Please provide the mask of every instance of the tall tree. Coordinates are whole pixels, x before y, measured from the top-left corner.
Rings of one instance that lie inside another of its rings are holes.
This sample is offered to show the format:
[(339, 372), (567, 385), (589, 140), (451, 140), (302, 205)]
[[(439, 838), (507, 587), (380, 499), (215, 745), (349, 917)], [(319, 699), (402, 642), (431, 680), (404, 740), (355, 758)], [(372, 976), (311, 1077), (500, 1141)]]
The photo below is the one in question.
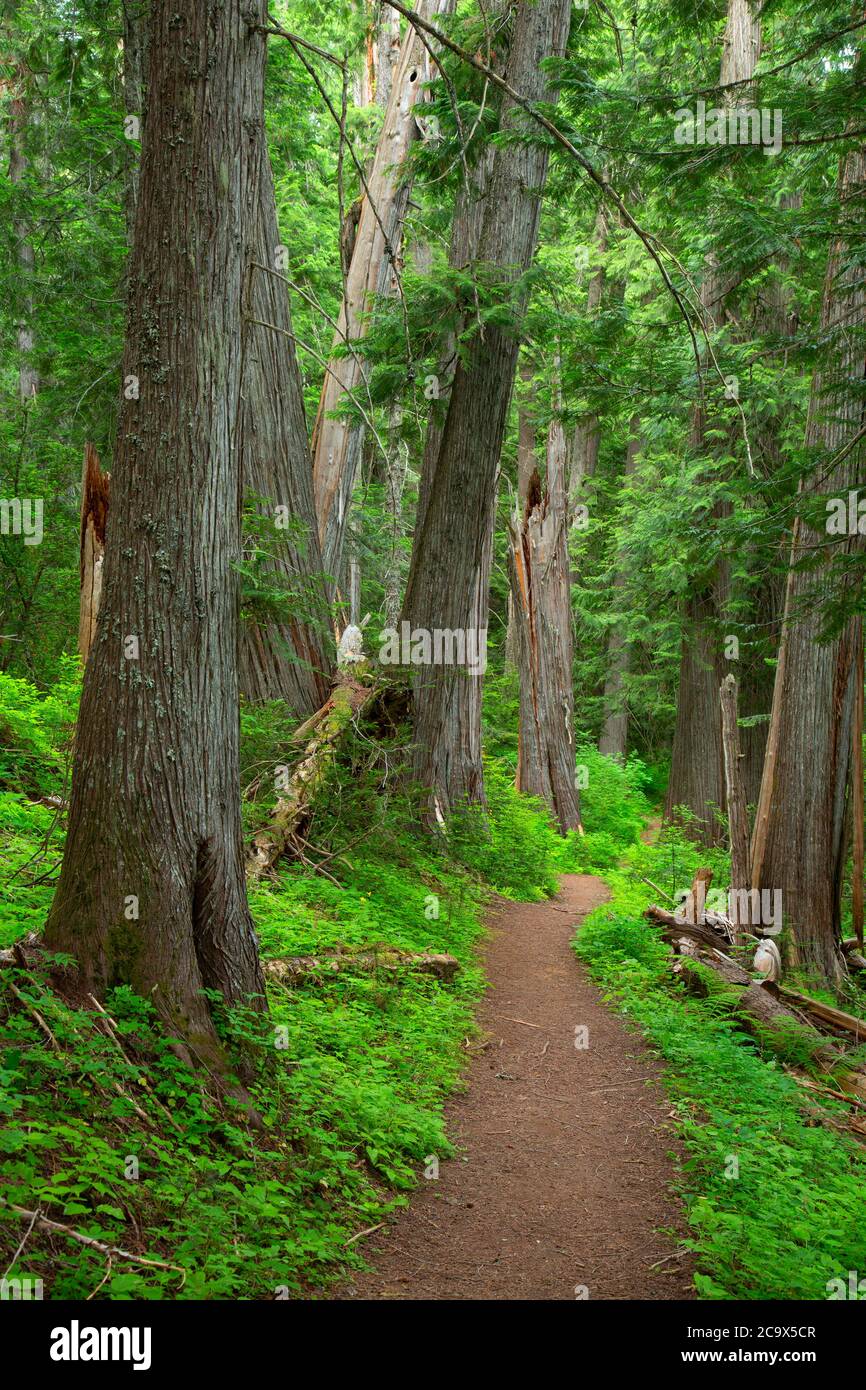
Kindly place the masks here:
[[(517, 137), (496, 149), (478, 252), (489, 293), (495, 292), (508, 308), (475, 329), (456, 368), (435, 469), (416, 529), (403, 615), (414, 629), (461, 632), (468, 644), (486, 642), (489, 565), (497, 471), (517, 359), (526, 292), (521, 282), (531, 263), (536, 243), (541, 199), (547, 172), (548, 150), (534, 130), (526, 131), (526, 118), (518, 103), (506, 94), (501, 111), (501, 130)], [(428, 791), (428, 815), (437, 819), (463, 804), (483, 800), (480, 736), (479, 676), (456, 665), (421, 667), (414, 680), (414, 775)], [(517, 6), (506, 74), (510, 87), (532, 102), (551, 100), (555, 91), (544, 61), (565, 53), (571, 7), (567, 0), (538, 0)]]
[[(313, 436), (314, 491), (324, 565), (329, 575), (339, 577), (351, 497), (362, 448), (363, 432), (345, 416), (347, 401), (363, 387), (366, 372), (360, 354), (351, 350), (352, 344), (366, 335), (368, 311), (375, 296), (387, 293), (396, 270), (409, 191), (402, 166), (416, 134), (414, 110), (429, 74), (425, 47), (413, 28), (408, 29), (393, 74), (390, 96), (373, 163), (362, 194), (353, 246), (346, 274), (344, 294), (332, 344), (336, 352), (325, 372)], [(427, 0), (421, 11), (425, 17), (451, 8), (452, 0)]]
[(211, 11), (188, 0), (154, 0), (150, 15), (147, 136), (143, 153), (129, 287), (123, 399), (112, 476), (113, 504), (107, 540), (101, 618), (85, 676), (74, 762), (66, 851), (45, 937), (49, 947), (76, 955), (86, 984), (99, 990), (124, 981), (153, 1001), (170, 1028), (185, 1039), (193, 1055), (218, 1062), (218, 1048), (203, 988), (218, 989), (229, 1002), (250, 998), (263, 1007), (263, 983), (245, 891), (239, 803), (237, 646), (238, 642), (241, 481), (237, 433), (242, 374), (242, 304), (246, 208), (260, 178), (265, 39), (253, 26), (264, 21), (264, 8), (232, 0)]
[[(725, 777), (718, 694), (725, 666), (716, 623), (727, 603), (730, 578), (722, 561), (695, 575), (686, 604), (678, 693), (677, 712), (665, 813), (669, 820), (681, 805), (693, 815), (692, 833), (706, 845), (721, 843), (724, 831), (716, 812), (725, 808)], [(753, 97), (749, 81), (754, 76), (761, 49), (760, 9), (755, 0), (728, 0), (720, 80), (726, 111), (751, 106)], [(725, 325), (725, 300), (737, 283), (726, 267), (723, 247), (710, 249), (701, 285), (701, 301), (707, 332), (718, 333)], [(697, 452), (707, 447), (705, 437), (710, 423), (702, 400), (693, 409), (691, 444)]]
[[(599, 752), (623, 762), (626, 756), (628, 736), (628, 711), (625, 695), (625, 684), (630, 662), (630, 649), (621, 614), (616, 612), (616, 600), (626, 588), (626, 556), (621, 552), (617, 558), (613, 584), (614, 606), (613, 621), (610, 626), (607, 649), (607, 666), (604, 691), (604, 719), (599, 741)], [(640, 416), (634, 415), (630, 425), (630, 435), (626, 451), (624, 486), (630, 485), (643, 444), (640, 433)]]
[[(819, 529), (822, 498), (837, 499), (847, 511), (850, 494), (860, 487), (866, 472), (862, 383), (866, 358), (866, 290), (861, 263), (850, 247), (863, 237), (859, 210), (866, 188), (866, 153), (855, 147), (841, 159), (839, 174), (840, 231), (830, 249), (821, 314), (821, 335), (829, 359), (813, 380), (806, 439), (807, 447), (817, 453), (816, 467), (802, 487), (802, 510), (794, 525), (786, 593), (784, 628), (776, 675), (772, 719), (752, 849), (753, 886), (782, 892), (782, 910), (789, 928), (791, 962), (826, 981), (836, 981), (842, 972), (838, 947), (845, 852), (846, 798), (860, 667), (860, 628), (856, 617), (847, 617), (828, 640), (827, 613), (839, 596), (839, 560), (864, 547), (861, 534)], [(866, 61), (862, 52), (857, 60), (862, 75)]]
[(31, 117), (30, 74), (24, 61), (16, 61), (14, 65), (15, 91), (10, 103), (9, 126), (9, 182), (17, 191), (17, 209), (13, 225), (19, 276), (19, 294), (17, 331), (19, 394), (22, 404), (35, 397), (40, 386), (39, 372), (33, 359), (35, 339), (33, 323), (34, 312), (33, 285), (35, 270), (35, 253), (27, 210), (27, 176), (30, 163), (28, 140)]
[(567, 445), (560, 419), (553, 419), (548, 430), (546, 457), (546, 484), (543, 492), (537, 470), (530, 479), (522, 512), (509, 527), (512, 608), (517, 635), (520, 694), (517, 789), (544, 799), (555, 817), (562, 833), (582, 827), (575, 773), (574, 706), (572, 674), (572, 630), (568, 552)]
[(265, 560), (260, 582), (273, 592), (257, 610), (255, 599), (240, 634), (240, 690), (251, 700), (283, 699), (297, 715), (308, 717), (324, 703), (335, 664), (313, 495), (312, 464), (287, 286), (276, 265), (282, 263), (272, 169), (264, 131), (261, 127), (255, 159), (257, 179), (248, 190), (245, 226), (245, 333), (239, 432), (244, 490), (258, 525), (253, 544), (261, 545)]

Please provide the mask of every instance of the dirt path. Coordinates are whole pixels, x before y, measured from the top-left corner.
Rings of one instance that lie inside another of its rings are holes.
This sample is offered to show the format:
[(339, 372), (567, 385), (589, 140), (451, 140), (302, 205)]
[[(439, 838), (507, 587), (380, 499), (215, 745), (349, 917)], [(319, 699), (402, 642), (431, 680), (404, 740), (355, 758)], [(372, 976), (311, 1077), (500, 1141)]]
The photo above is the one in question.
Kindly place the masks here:
[[(669, 1186), (674, 1177), (669, 1109), (657, 1078), (660, 1070), (643, 1045), (601, 1001), (569, 946), (576, 921), (606, 898), (607, 888), (595, 877), (567, 875), (557, 900), (536, 904), (504, 904), (493, 918), (486, 959), (491, 986), (479, 1012), (489, 1043), (470, 1066), (467, 1091), (449, 1105), (449, 1131), (458, 1146), (458, 1158), (441, 1162), (439, 1179), (423, 1182), (408, 1208), (368, 1242), (365, 1253), (375, 1267), (342, 1290), (339, 1298), (454, 1300), (574, 1299), (583, 1285), (590, 1299), (673, 1299), (693, 1296), (687, 1260), (678, 1253), (675, 1238), (657, 1233), (660, 1227), (682, 1227)], [(589, 1047), (575, 1047), (575, 1029), (587, 1027)]]

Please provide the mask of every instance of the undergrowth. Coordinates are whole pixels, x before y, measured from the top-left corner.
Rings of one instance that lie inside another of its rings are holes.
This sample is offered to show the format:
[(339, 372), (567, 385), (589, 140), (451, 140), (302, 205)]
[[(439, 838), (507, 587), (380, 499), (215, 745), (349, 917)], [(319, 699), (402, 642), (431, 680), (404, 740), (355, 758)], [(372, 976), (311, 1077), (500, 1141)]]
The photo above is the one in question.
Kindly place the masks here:
[[(514, 792), (507, 770), (494, 761), (488, 767), (488, 817), (465, 816), (438, 843), (420, 831), (412, 798), (393, 791), (400, 750), (357, 731), (306, 829), (306, 863), (294, 863), (250, 895), (263, 956), (318, 955), (338, 947), (389, 945), (412, 951), (447, 951), (460, 960), (460, 972), (449, 986), (421, 973), (344, 970), (297, 988), (269, 983), (270, 1016), (219, 1011), (219, 1024), (229, 1053), (258, 1059), (251, 1091), (263, 1128), (250, 1128), (242, 1111), (216, 1105), (173, 1051), (150, 1006), (122, 987), (104, 1001), (121, 1041), (111, 1037), (89, 1001), (64, 999), (49, 986), (48, 965), (0, 970), (0, 1182), (8, 1200), (102, 1242), (178, 1268), (150, 1268), (87, 1250), (66, 1236), (32, 1229), (8, 1276), (42, 1278), (46, 1297), (263, 1299), (313, 1292), (362, 1261), (363, 1242), (352, 1239), (405, 1199), (430, 1157), (451, 1153), (443, 1121), (444, 1099), (458, 1086), (473, 1032), (473, 1006), (484, 986), (474, 953), (489, 892), (530, 899), (554, 891), (561, 842), (535, 806)], [(72, 672), (60, 691), (45, 699), (24, 682), (4, 677), (0, 770), (0, 945), (8, 945), (44, 923), (62, 846), (62, 819), (46, 800), (62, 794), (77, 695)], [(276, 705), (243, 712), (242, 779), (246, 828), (265, 821), (276, 794), (273, 769), (291, 760), (286, 711)], [(0, 1207), (0, 1263), (8, 1265), (29, 1221)]]
[[(0, 970), (0, 1182), (7, 1201), (170, 1268), (105, 1258), (0, 1206), (0, 1260), (9, 1277), (41, 1278), (48, 1298), (263, 1299), (317, 1294), (363, 1259), (360, 1233), (378, 1225), (407, 1195), (432, 1157), (451, 1153), (443, 1118), (445, 1099), (460, 1084), (483, 980), (475, 958), (485, 902), (491, 892), (527, 901), (553, 892), (559, 872), (603, 872), (613, 900), (587, 917), (575, 946), (610, 999), (661, 1054), (686, 1156), (680, 1178), (701, 1296), (716, 1299), (824, 1298), (829, 1281), (866, 1266), (866, 1238), (861, 1217), (866, 1178), (865, 1151), (846, 1136), (814, 1123), (813, 1104), (775, 1057), (739, 1033), (718, 990), (698, 1001), (670, 978), (667, 946), (641, 916), (648, 901), (685, 889), (699, 864), (709, 862), (722, 883), (728, 865), (722, 852), (698, 850), (677, 832), (666, 831), (652, 847), (639, 838), (658, 788), (655, 771), (632, 759), (624, 769), (582, 746), (577, 753), (585, 834), (555, 835), (540, 805), (513, 791), (514, 753), (488, 713), (487, 814), (458, 817), (438, 841), (418, 830), (418, 807), (399, 787), (400, 743), (360, 729), (344, 751), (305, 831), (304, 857), (252, 891), (251, 904), (264, 959), (384, 946), (452, 953), (462, 967), (451, 985), (411, 971), (345, 969), (292, 988), (270, 982), (268, 1017), (214, 1006), (228, 1055), (255, 1059), (249, 1086), (260, 1124), (226, 1101), (218, 1106), (173, 1050), (150, 1005), (122, 987), (106, 999), (115, 1037), (88, 1000), (62, 997), (49, 985), (48, 960), (27, 970), (7, 965)], [(65, 792), (77, 691), (76, 665), (69, 663), (48, 698), (22, 681), (0, 674), (0, 946), (7, 946), (44, 923), (62, 848), (63, 820), (55, 803)], [(286, 710), (275, 705), (243, 711), (242, 781), (246, 830), (265, 821), (275, 797), (274, 768), (291, 761)], [(799, 1038), (792, 1036), (787, 1061), (809, 1065)]]
[[(619, 869), (606, 874), (613, 900), (589, 914), (578, 932), (574, 947), (609, 1000), (638, 1028), (665, 1061), (665, 1083), (674, 1103), (677, 1127), (687, 1155), (681, 1169), (681, 1185), (690, 1231), (689, 1245), (697, 1254), (696, 1288), (702, 1297), (713, 1299), (826, 1299), (831, 1281), (866, 1268), (866, 1231), (862, 1218), (866, 1181), (866, 1150), (851, 1137), (816, 1122), (815, 1102), (785, 1069), (780, 1058), (745, 1037), (712, 987), (707, 999), (693, 998), (670, 974), (670, 948), (641, 914), (659, 896), (646, 880), (672, 894), (687, 886), (698, 863), (712, 862), (723, 882), (724, 855), (695, 848), (675, 832), (665, 831), (657, 845), (639, 845), (627, 852)], [(810, 1054), (801, 1037), (792, 1035), (786, 1062), (808, 1067)], [(847, 1112), (822, 1098), (821, 1107), (842, 1120)]]

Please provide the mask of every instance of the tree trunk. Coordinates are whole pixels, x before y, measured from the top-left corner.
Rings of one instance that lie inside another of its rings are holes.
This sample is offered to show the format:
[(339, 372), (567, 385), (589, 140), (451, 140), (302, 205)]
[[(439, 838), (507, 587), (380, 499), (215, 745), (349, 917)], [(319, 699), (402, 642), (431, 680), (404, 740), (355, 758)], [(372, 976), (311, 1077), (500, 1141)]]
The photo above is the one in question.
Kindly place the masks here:
[(864, 944), (864, 764), (863, 751), (864, 717), (864, 626), (862, 617), (857, 621), (856, 642), (856, 668), (854, 674), (855, 689), (854, 693), (855, 705), (852, 732), (851, 796), (853, 828), (852, 880), (852, 927), (861, 951)]
[(85, 447), (82, 481), (80, 544), (80, 609), (78, 647), (82, 662), (86, 663), (95, 635), (100, 604), (109, 497), (109, 474), (102, 470), (94, 445), (87, 443)]
[[(529, 398), (522, 401), (518, 409), (517, 497), (516, 502), (516, 513), (519, 520), (524, 514), (531, 477), (538, 472), (535, 455), (535, 444), (536, 428), (533, 416), (531, 392)], [(515, 671), (519, 668), (520, 654), (520, 637), (515, 605), (513, 575), (508, 597), (508, 613), (505, 648), (505, 666)], [(533, 366), (525, 359), (520, 368), (521, 379), (528, 388), (533, 376)]]
[[(749, 899), (742, 894), (751, 888), (750, 859), (750, 840), (747, 807), (742, 772), (738, 717), (737, 683), (733, 675), (728, 673), (720, 688), (720, 698), (731, 861), (731, 887), (735, 895), (733, 901), (739, 904), (748, 903)], [(745, 917), (739, 916), (734, 926), (746, 930), (751, 924), (748, 908)]]
[(400, 436), (401, 416), (399, 410), (391, 410), (388, 457), (386, 467), (386, 513), (389, 522), (390, 543), (384, 583), (384, 600), (385, 622), (388, 627), (394, 628), (399, 620), (402, 588), (401, 550), (400, 543), (404, 532), (403, 517), (403, 496), (408, 466), (409, 449), (406, 443)]
[[(690, 831), (705, 846), (720, 844), (723, 829), (713, 808), (725, 808), (725, 789), (717, 692), (726, 670), (715, 620), (725, 608), (728, 595), (727, 567), (721, 564), (704, 580), (697, 579), (687, 600), (681, 658), (677, 715), (665, 815), (669, 819), (674, 807), (685, 806), (691, 814)], [(729, 0), (720, 77), (721, 88), (736, 84), (725, 97), (725, 107), (750, 106), (754, 97), (748, 81), (754, 75), (761, 49), (761, 24), (754, 0)], [(720, 251), (712, 251), (707, 259), (701, 289), (701, 301), (708, 332), (719, 331), (724, 323), (724, 300), (734, 286), (723, 270), (724, 258)], [(703, 448), (708, 422), (702, 403), (696, 404), (693, 415), (691, 443), (697, 451)], [(708, 714), (712, 720), (712, 728), (705, 727)]]
[[(408, 191), (403, 182), (402, 167), (416, 133), (414, 109), (427, 76), (424, 46), (412, 26), (408, 27), (394, 75), (390, 98), (361, 209), (333, 346), (342, 349), (367, 334), (366, 316), (372, 296), (387, 290), (399, 252)], [(314, 497), (325, 570), (338, 579), (352, 491), (362, 445), (361, 431), (350, 420), (334, 415), (346, 406), (348, 391), (363, 399), (364, 368), (360, 357), (352, 354), (332, 358), (326, 370), (313, 435)], [(420, 12), (426, 17), (450, 8), (452, 0), (425, 0)]]
[[(823, 641), (824, 608), (840, 593), (834, 561), (862, 547), (862, 537), (854, 535), (831, 542), (801, 515), (794, 525), (782, 649), (776, 675), (773, 714), (753, 852), (755, 886), (781, 891), (784, 915), (789, 926), (791, 963), (826, 982), (838, 981), (841, 971), (839, 944), (842, 883), (845, 854), (844, 831), (856, 684), (859, 674), (857, 621), (849, 618), (839, 635)], [(854, 442), (863, 422), (863, 404), (855, 384), (862, 380), (864, 368), (862, 338), (866, 315), (866, 295), (860, 270), (851, 259), (844, 223), (850, 217), (851, 237), (860, 234), (854, 211), (866, 184), (866, 154), (858, 148), (843, 158), (838, 177), (842, 227), (829, 255), (821, 319), (821, 338), (830, 340), (834, 356), (831, 366), (815, 375), (805, 442), (823, 458), (803, 490), (804, 500), (812, 496), (845, 499), (863, 480), (866, 455), (862, 442)]]
[(287, 288), (275, 265), (280, 247), (272, 170), (263, 128), (256, 149), (251, 152), (251, 179), (246, 205), (245, 239), (247, 263), (245, 299), (248, 321), (245, 325), (241, 400), (238, 427), (244, 488), (271, 548), (264, 583), (272, 582), (283, 595), (243, 622), (240, 637), (240, 687), (253, 702), (283, 698), (295, 715), (308, 716), (321, 706), (327, 695), (334, 668), (334, 656), (313, 497), (312, 466)]
[(400, 55), (400, 15), (383, 4), (380, 9), (374, 49), (375, 73), (375, 98), (377, 105), (387, 110), (393, 88), (394, 74)]
[(237, 655), (241, 477), (236, 441), (241, 383), (244, 220), (258, 184), (266, 39), (251, 29), (239, 0), (209, 10), (189, 0), (155, 0), (151, 8), (148, 116), (131, 270), (123, 376), (126, 383), (112, 474), (113, 505), (105, 561), (101, 621), (86, 669), (73, 770), (68, 834), (61, 876), (46, 930), (47, 947), (76, 955), (84, 985), (98, 991), (123, 982), (153, 1001), (164, 1021), (206, 1064), (220, 1066), (220, 1054), (203, 988), (264, 1007), (263, 980), (245, 894), (239, 796)]
[(9, 158), (9, 183), (18, 190), (13, 228), (19, 277), (18, 313), (16, 334), (19, 359), (19, 394), (21, 402), (25, 403), (37, 395), (40, 385), (39, 374), (33, 360), (34, 338), (33, 322), (34, 306), (32, 286), (35, 272), (35, 257), (29, 221), (24, 211), (26, 204), (26, 178), (29, 165), (27, 140), (30, 112), (27, 90), (27, 69), (22, 63), (15, 65), (19, 93), (10, 101)]
[(579, 797), (576, 789), (570, 588), (568, 555), (567, 447), (562, 423), (553, 419), (548, 432), (546, 490), (543, 498), (537, 471), (531, 479), (523, 512), (509, 528), (513, 612), (517, 633), (520, 682), (520, 732), (516, 789), (543, 799), (557, 819), (562, 834), (581, 827)]
[(718, 690), (722, 677), (715, 638), (709, 626), (715, 614), (712, 598), (693, 594), (688, 605), (691, 632), (684, 634), (671, 769), (663, 817), (667, 822), (678, 819), (677, 809), (681, 807), (690, 815), (686, 822), (691, 835), (704, 845), (719, 845), (723, 841), (724, 829), (718, 813), (724, 806), (724, 770), (718, 697)]
[[(604, 721), (599, 741), (599, 753), (623, 763), (626, 757), (628, 736), (628, 709), (626, 704), (624, 686), (630, 663), (630, 650), (621, 621), (611, 624), (608, 641), (608, 663), (604, 693)], [(640, 430), (640, 417), (635, 415), (630, 422), (630, 434), (625, 463), (625, 483), (627, 487), (634, 473), (638, 456), (643, 446)], [(619, 611), (622, 593), (627, 583), (626, 556), (621, 554), (618, 559), (614, 582), (614, 610)]]
[[(138, 143), (143, 143), (146, 114), (146, 82), (148, 55), (148, 22), (149, 0), (123, 0), (123, 85), (124, 111), (127, 120), (137, 121)], [(125, 210), (128, 245), (132, 247), (137, 210), (140, 162), (139, 151), (134, 143), (127, 149), (126, 172)], [(126, 136), (132, 140), (132, 126)]]
[[(585, 479), (594, 477), (597, 469), (601, 435), (600, 422), (596, 414), (591, 413), (580, 420), (574, 428), (571, 447), (569, 494), (572, 507), (580, 500)], [(607, 278), (603, 262), (594, 271), (590, 278), (587, 294), (586, 317), (591, 319), (598, 315)], [(602, 200), (597, 211), (594, 232), (596, 253), (603, 257), (608, 247), (608, 231), (607, 208)]]
[[(547, 148), (520, 140), (497, 147), (478, 252), (500, 294), (512, 306), (509, 324), (487, 322), (483, 335), (476, 330), (456, 368), (436, 468), (416, 531), (403, 618), (429, 635), (436, 630), (457, 631), (480, 653), (486, 645), (489, 570), (497, 471), (519, 347), (525, 293), (514, 286), (530, 266), (534, 252), (547, 163)], [(438, 819), (463, 804), (483, 801), (480, 726), (480, 673), (443, 664), (418, 671), (415, 682), (413, 776), (428, 792), (428, 818)], [(564, 53), (571, 9), (566, 0), (542, 0), (518, 9), (506, 74), (510, 85), (533, 102), (553, 98), (548, 77), (539, 68), (544, 59)], [(504, 130), (522, 129), (525, 123), (514, 101), (504, 97), (500, 123)]]
[[(748, 572), (760, 576), (752, 592), (747, 595), (748, 617), (751, 633), (738, 668), (741, 719), (745, 721), (751, 716), (761, 715), (760, 722), (745, 725), (741, 730), (743, 780), (748, 804), (755, 805), (759, 796), (766, 750), (774, 683), (774, 669), (769, 660), (779, 652), (785, 585), (776, 572), (776, 545), (769, 554), (767, 544), (749, 543), (746, 565)], [(797, 324), (789, 281), (791, 264), (789, 255), (779, 255), (774, 262), (775, 276), (762, 296), (756, 328), (761, 337), (779, 340), (793, 337)], [(775, 403), (764, 402), (754, 432), (756, 463), (767, 480), (778, 478), (784, 462), (782, 435), (785, 424), (784, 407)], [(803, 195), (798, 191), (780, 197), (780, 207), (787, 209), (800, 208)]]

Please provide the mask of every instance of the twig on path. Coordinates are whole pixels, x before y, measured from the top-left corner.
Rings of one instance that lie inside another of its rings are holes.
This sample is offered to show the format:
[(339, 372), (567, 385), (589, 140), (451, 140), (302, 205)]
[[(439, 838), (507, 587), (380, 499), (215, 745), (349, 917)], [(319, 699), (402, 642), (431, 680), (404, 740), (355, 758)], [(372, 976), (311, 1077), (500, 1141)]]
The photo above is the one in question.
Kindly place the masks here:
[(381, 1222), (357, 1233), (343, 1243), (344, 1248), (353, 1244), (362, 1238), (375, 1232), (384, 1226), (386, 1222)]
[(511, 1016), (497, 1013), (495, 1016), (510, 1021), (532, 1028), (543, 1031), (542, 1026)]

